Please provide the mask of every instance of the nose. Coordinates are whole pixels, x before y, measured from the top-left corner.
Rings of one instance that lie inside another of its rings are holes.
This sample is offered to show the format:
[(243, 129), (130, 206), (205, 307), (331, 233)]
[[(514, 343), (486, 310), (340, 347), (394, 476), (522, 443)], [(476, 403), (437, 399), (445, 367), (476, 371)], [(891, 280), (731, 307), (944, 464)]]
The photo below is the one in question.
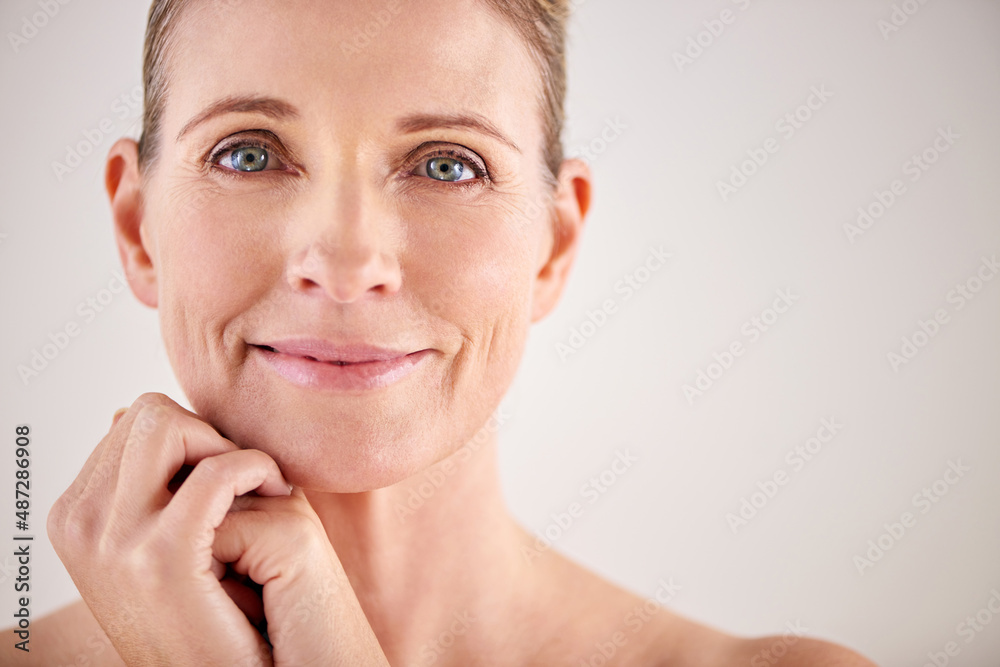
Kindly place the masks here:
[(399, 291), (402, 275), (398, 257), (397, 231), (387, 211), (379, 208), (373, 197), (368, 197), (358, 188), (342, 187), (336, 196), (322, 196), (305, 214), (296, 248), (288, 264), (286, 277), (294, 290), (307, 293), (322, 293), (337, 303), (355, 302), (370, 293), (390, 294)]

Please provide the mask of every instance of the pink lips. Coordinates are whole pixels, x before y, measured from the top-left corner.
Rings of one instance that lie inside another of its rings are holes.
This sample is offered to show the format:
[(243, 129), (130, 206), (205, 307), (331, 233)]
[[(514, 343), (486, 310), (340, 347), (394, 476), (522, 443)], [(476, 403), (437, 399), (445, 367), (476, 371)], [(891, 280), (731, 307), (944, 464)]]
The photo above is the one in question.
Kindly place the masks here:
[(297, 385), (310, 388), (343, 391), (356, 391), (373, 389), (386, 386), (400, 380), (414, 370), (420, 362), (430, 354), (431, 350), (427, 349), (414, 352), (408, 352), (357, 344), (337, 345), (319, 339), (296, 339), (284, 341), (275, 341), (250, 345), (251, 353), (264, 361), (281, 376)]

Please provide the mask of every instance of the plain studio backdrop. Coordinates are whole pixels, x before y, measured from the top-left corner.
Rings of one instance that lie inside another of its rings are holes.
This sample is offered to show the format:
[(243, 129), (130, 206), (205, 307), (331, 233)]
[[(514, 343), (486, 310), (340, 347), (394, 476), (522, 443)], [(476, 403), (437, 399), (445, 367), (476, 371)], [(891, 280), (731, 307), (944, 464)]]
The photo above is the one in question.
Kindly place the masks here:
[[(679, 613), (741, 635), (780, 634), (792, 627), (850, 645), (886, 665), (996, 665), (1000, 651), (1000, 453), (1000, 264), (1000, 2), (981, 0), (803, 2), (790, 0), (643, 2), (578, 1), (570, 28), (567, 152), (591, 161), (596, 188), (582, 249), (558, 310), (534, 328), (518, 377), (506, 399), (500, 436), (503, 482), (513, 513), (548, 544), (645, 597), (655, 596), (663, 581), (676, 587), (668, 604)], [(112, 413), (148, 390), (185, 402), (163, 352), (156, 316), (116, 282), (119, 265), (102, 178), (106, 151), (119, 135), (138, 136), (145, 0), (5, 0), (0, 8), (3, 138), (0, 273), (3, 321), (0, 537), (0, 626), (14, 623), (15, 425), (31, 425), (31, 611), (35, 620), (78, 596), (45, 535), (44, 518), (110, 425)], [(373, 2), (372, 22), (386, 3)]]

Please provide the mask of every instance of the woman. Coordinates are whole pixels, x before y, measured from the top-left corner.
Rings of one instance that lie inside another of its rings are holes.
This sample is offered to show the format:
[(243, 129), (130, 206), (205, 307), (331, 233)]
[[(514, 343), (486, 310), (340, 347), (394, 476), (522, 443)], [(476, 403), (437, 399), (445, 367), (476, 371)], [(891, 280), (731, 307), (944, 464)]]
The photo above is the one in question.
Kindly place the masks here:
[[(528, 0), (447, 5), (426, 1), (362, 6), (358, 3), (158, 0), (151, 10), (145, 62), (146, 114), (141, 141), (120, 140), (108, 154), (106, 179), (119, 251), (134, 295), (158, 311), (167, 352), (194, 413), (160, 394), (146, 394), (115, 414), (111, 428), (49, 516), (49, 535), (84, 599), (34, 624), (32, 654), (9, 654), (21, 664), (108, 664), (233, 665), (871, 665), (847, 648), (794, 636), (743, 640), (656, 609), (634, 633), (622, 621), (645, 601), (546, 549), (509, 517), (500, 494), (492, 416), (516, 371), (530, 325), (553, 309), (568, 276), (590, 201), (590, 174), (584, 162), (561, 157), (564, 3)], [(399, 514), (429, 471), (445, 480), (422, 507)], [(379, 28), (357, 42), (355, 27), (373, 23)]]

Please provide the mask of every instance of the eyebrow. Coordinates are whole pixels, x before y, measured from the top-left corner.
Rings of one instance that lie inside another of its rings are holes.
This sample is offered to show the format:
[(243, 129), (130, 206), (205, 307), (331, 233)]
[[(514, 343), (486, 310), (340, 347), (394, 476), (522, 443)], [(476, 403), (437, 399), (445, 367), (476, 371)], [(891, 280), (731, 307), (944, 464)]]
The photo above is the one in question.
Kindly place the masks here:
[(397, 122), (397, 130), (402, 133), (414, 133), (429, 129), (445, 128), (450, 129), (470, 129), (488, 136), (506, 145), (520, 154), (521, 149), (509, 139), (490, 121), (481, 115), (469, 113), (443, 114), (418, 113), (402, 117)]
[[(198, 125), (218, 116), (230, 113), (259, 113), (275, 119), (294, 119), (300, 116), (298, 110), (292, 105), (280, 99), (245, 95), (225, 97), (215, 102), (187, 122), (177, 135), (177, 142)], [(488, 119), (478, 114), (470, 113), (441, 114), (427, 113), (417, 113), (402, 117), (397, 121), (396, 128), (400, 133), (415, 133), (430, 129), (468, 129), (479, 132), (500, 142), (521, 154), (521, 149), (509, 139)]]
[(293, 119), (299, 117), (299, 111), (289, 103), (273, 98), (246, 96), (230, 96), (218, 100), (187, 122), (176, 136), (178, 141), (186, 134), (196, 126), (214, 117), (230, 113), (242, 113), (253, 112), (277, 119)]

